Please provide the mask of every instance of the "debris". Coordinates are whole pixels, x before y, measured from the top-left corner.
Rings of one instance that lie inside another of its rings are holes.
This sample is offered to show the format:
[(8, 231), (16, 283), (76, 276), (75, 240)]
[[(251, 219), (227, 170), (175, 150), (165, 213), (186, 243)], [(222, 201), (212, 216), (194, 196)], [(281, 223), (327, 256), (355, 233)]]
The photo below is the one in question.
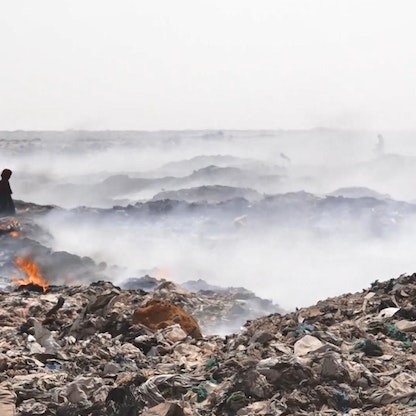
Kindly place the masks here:
[(317, 338), (310, 335), (305, 335), (299, 340), (294, 344), (294, 354), (297, 356), (302, 356), (306, 355), (310, 352), (313, 352), (318, 350), (322, 348), (324, 344)]
[(371, 356), (382, 356), (383, 352), (378, 342), (374, 340), (368, 339), (362, 339), (357, 341), (354, 347), (355, 351), (361, 351), (365, 353), (366, 355)]
[(10, 385), (6, 386), (3, 382), (1, 385), (0, 383), (0, 415), (3, 416), (14, 416), (15, 414), (15, 406), (16, 396), (12, 389)]
[[(224, 336), (202, 335), (200, 330), (212, 316), (208, 313), (197, 320), (193, 316), (211, 299), (219, 300), (216, 294), (201, 294), (185, 291), (166, 281), (152, 293), (132, 289), (124, 290), (103, 281), (86, 286), (53, 288), (50, 292), (0, 292), (0, 416), (138, 416), (175, 416), (196, 415), (201, 416), (298, 415), (403, 416), (412, 414), (416, 401), (416, 364), (413, 314), (416, 306), (416, 274), (373, 285), (371, 290), (324, 300), (311, 307), (284, 314), (276, 313), (248, 321), (241, 332)], [(392, 296), (394, 291), (399, 308), (394, 312)], [(400, 294), (406, 287), (406, 297)]]
[(390, 318), (394, 316), (399, 310), (400, 312), (400, 308), (392, 307), (382, 309), (378, 315), (379, 318)]
[(178, 404), (174, 403), (162, 403), (160, 404), (155, 406), (142, 413), (142, 416), (184, 416), (184, 414), (183, 410)]

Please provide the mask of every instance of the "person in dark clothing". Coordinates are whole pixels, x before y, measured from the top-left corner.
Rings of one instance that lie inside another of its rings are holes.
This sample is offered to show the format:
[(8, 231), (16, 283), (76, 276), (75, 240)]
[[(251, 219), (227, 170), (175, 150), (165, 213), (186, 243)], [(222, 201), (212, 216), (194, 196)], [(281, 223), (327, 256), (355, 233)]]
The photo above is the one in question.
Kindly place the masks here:
[(11, 196), (12, 192), (9, 182), (12, 172), (10, 169), (4, 169), (1, 174), (0, 187), (0, 215), (15, 215), (15, 208), (14, 203)]

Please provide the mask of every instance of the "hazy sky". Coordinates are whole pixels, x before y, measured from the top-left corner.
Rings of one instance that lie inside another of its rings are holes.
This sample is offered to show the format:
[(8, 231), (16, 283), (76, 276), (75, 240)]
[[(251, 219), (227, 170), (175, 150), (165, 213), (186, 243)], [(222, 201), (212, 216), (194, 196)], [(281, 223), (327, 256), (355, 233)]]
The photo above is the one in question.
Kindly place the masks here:
[(386, 129), (416, 129), (416, 26), (415, 21), (416, 1), (394, 0), (161, 0), (112, 0), (0, 0), (0, 129), (120, 129), (281, 128), (308, 128), (317, 126)]

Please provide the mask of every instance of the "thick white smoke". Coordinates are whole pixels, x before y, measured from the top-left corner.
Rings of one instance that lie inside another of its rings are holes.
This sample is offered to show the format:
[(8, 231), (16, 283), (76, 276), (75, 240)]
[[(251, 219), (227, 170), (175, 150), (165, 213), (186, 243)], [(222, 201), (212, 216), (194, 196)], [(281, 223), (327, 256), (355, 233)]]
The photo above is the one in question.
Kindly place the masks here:
[[(214, 285), (243, 286), (288, 308), (310, 304), (325, 297), (362, 289), (375, 279), (384, 279), (415, 271), (413, 231), (416, 227), (411, 202), (416, 200), (416, 190), (413, 179), (416, 175), (416, 144), (411, 133), (383, 132), (384, 142), (381, 148), (377, 132), (315, 130), (292, 132), (248, 132), (244, 131), (135, 133), (131, 132), (65, 132), (54, 138), (54, 132), (26, 134), (26, 138), (18, 137), (19, 133), (6, 133), (2, 163), (15, 171), (11, 181), (15, 198), (41, 204), (51, 204), (70, 209), (86, 205), (86, 210), (56, 211), (39, 221), (50, 233), (49, 244), (53, 250), (62, 250), (118, 266), (111, 276), (117, 283), (125, 278), (163, 270), (164, 276), (180, 282), (201, 277)], [(178, 197), (199, 203), (193, 206), (185, 204), (176, 209), (156, 212), (158, 205), (150, 209), (149, 201), (166, 191), (178, 191)], [(371, 205), (366, 198), (346, 201), (336, 197), (322, 204), (326, 194), (335, 193), (349, 197), (376, 196), (380, 204)], [(233, 196), (243, 196), (249, 201), (242, 203), (214, 205)], [(288, 192), (298, 192), (294, 196), (264, 200), (267, 195), (281, 195)], [(125, 207), (141, 202), (134, 209)]]

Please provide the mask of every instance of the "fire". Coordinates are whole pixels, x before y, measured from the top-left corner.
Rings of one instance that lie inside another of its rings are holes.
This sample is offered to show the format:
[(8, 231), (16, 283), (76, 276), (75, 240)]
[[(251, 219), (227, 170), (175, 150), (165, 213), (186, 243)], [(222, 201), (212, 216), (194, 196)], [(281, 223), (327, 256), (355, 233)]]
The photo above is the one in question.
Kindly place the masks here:
[(172, 275), (172, 270), (168, 268), (157, 268), (153, 273), (153, 277), (159, 280), (164, 279), (168, 280), (170, 275)]
[(12, 278), (13, 283), (20, 286), (25, 285), (33, 284), (42, 287), (44, 293), (48, 290), (49, 284), (47, 280), (43, 277), (38, 265), (31, 261), (30, 257), (17, 257), (15, 260), (15, 265), (26, 275), (26, 279), (20, 279), (17, 277)]
[(15, 238), (19, 237), (19, 233), (16, 231), (12, 231), (8, 234), (12, 237)]

